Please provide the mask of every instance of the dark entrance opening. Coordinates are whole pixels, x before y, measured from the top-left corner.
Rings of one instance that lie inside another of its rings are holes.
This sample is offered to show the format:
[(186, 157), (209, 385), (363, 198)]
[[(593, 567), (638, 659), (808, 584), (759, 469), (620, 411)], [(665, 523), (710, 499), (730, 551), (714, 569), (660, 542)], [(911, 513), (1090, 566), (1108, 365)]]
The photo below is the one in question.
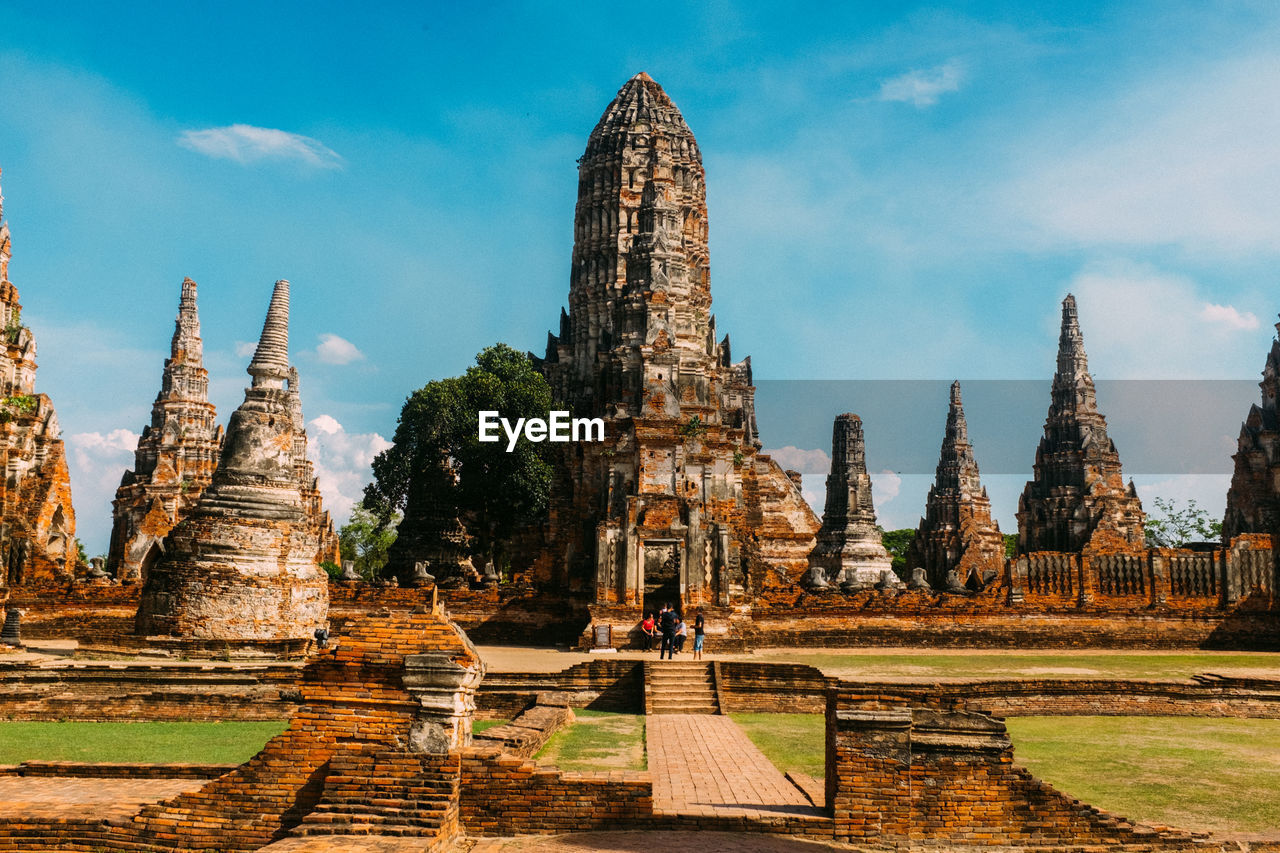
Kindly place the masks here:
[(681, 611), (679, 578), (681, 560), (678, 542), (645, 542), (644, 547), (644, 590), (643, 611), (656, 614), (664, 604), (669, 604)]

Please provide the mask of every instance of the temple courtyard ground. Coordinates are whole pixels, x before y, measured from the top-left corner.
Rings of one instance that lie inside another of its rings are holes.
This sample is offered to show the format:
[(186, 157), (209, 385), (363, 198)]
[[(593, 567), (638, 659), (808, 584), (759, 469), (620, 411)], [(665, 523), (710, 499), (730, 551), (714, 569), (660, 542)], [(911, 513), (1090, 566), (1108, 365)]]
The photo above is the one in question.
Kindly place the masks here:
[[(1011, 717), (1008, 722), (1016, 762), (1070, 795), (1134, 820), (1214, 833), (1217, 839), (1280, 840), (1280, 720), (1179, 717), (1063, 717)], [(568, 769), (649, 769), (654, 775), (654, 809), (675, 814), (805, 815), (818, 813), (793, 781), (809, 778), (822, 798), (823, 720), (815, 714), (655, 715), (585, 712), (576, 725), (554, 736), (538, 760)], [(804, 663), (843, 679), (906, 682), (951, 680), (1112, 678), (1181, 680), (1205, 673), (1280, 679), (1280, 654), (1207, 652), (921, 650), (911, 649), (827, 650), (765, 649), (751, 654), (709, 655), (706, 659)], [(89, 723), (0, 723), (0, 763), (26, 760), (235, 762), (247, 757), (284, 724), (270, 723)], [(0, 813), (55, 817), (92, 815), (115, 820), (133, 814), (141, 805), (200, 787), (201, 780), (0, 777)], [(656, 832), (606, 832), (556, 837), (473, 839), (474, 851), (649, 850), (688, 844), (688, 834)], [(555, 672), (602, 656), (552, 649), (485, 646), (479, 648), (490, 673)], [(355, 853), (398, 853), (421, 849), (421, 839), (291, 839), (269, 846), (276, 853), (308, 853), (322, 850)], [(733, 850), (789, 853), (828, 847), (811, 842), (755, 835), (699, 833), (696, 846), (705, 853)], [(35, 641), (23, 658), (54, 662), (73, 652), (74, 642)], [(151, 751), (129, 754), (128, 727), (152, 730), (134, 739)], [(657, 653), (621, 652), (607, 656), (656, 661)], [(208, 732), (226, 735), (213, 754)], [(106, 752), (88, 749), (95, 739)], [(476, 721), (478, 730), (495, 721)]]

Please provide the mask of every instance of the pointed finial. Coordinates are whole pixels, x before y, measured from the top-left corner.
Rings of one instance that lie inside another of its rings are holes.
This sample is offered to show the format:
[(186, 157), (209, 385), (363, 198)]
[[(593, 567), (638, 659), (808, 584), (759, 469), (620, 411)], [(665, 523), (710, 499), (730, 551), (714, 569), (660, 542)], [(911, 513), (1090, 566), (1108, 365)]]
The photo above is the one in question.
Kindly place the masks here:
[(275, 284), (261, 336), (253, 358), (247, 370), (253, 378), (253, 387), (263, 386), (281, 388), (290, 375), (288, 347), (289, 290), (290, 284), (287, 280), (279, 280)]
[(959, 406), (962, 404), (961, 395), (961, 386), (959, 380), (954, 380), (951, 386), (950, 393), (950, 401), (953, 406)]
[(171, 355), (173, 359), (197, 364), (202, 361), (202, 347), (197, 302), (197, 284), (187, 276), (182, 282), (179, 308), (175, 324), (175, 329), (171, 344)]

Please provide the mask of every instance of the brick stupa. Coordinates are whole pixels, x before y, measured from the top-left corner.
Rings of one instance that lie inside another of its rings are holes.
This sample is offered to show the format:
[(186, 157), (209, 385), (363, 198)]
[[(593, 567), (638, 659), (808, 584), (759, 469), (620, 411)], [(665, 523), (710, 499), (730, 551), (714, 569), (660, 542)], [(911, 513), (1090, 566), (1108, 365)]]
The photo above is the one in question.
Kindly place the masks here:
[(558, 336), (550, 334), (542, 367), (559, 406), (606, 422), (606, 441), (573, 445), (560, 456), (539, 579), (567, 588), (591, 591), (597, 604), (654, 608), (664, 600), (688, 606), (739, 604), (764, 585), (800, 579), (818, 524), (797, 488), (775, 461), (759, 453), (750, 360), (732, 361), (728, 337), (718, 339), (711, 303), (705, 176), (698, 145), (678, 108), (656, 82), (642, 72), (626, 82), (594, 128), (580, 162), (568, 313), (562, 313)]
[(36, 343), (31, 330), (22, 323), (18, 289), (9, 281), (8, 268), (12, 251), (9, 227), (3, 219), (3, 199), (0, 195), (0, 318), (4, 349), (0, 364), (0, 452), (5, 476), (0, 479), (0, 585), (15, 587), (69, 578), (76, 568), (75, 520), (67, 465), (57, 417), (48, 395), (36, 392)]
[(825, 573), (824, 581), (838, 583), (847, 591), (870, 587), (883, 581), (893, 583), (892, 559), (883, 545), (873, 503), (872, 482), (866, 468), (864, 436), (860, 417), (852, 412), (838, 415), (834, 422), (831, 469), (827, 479), (825, 509), (822, 522), (810, 560), (810, 566)]
[(1237, 452), (1233, 455), (1234, 467), (1222, 532), (1224, 543), (1241, 534), (1267, 534), (1273, 536), (1273, 541), (1280, 542), (1280, 417), (1277, 413), (1277, 400), (1280, 395), (1280, 323), (1276, 323), (1277, 333), (1267, 357), (1259, 386), (1261, 390), (1261, 405), (1254, 403), (1240, 429)]
[(163, 552), (163, 540), (170, 530), (194, 508), (212, 479), (222, 447), (223, 430), (216, 422), (216, 409), (208, 399), (208, 373), (203, 364), (203, 350), (197, 304), (197, 284), (187, 277), (182, 284), (179, 308), (169, 358), (164, 361), (161, 389), (153, 404), (150, 424), (144, 427), (137, 445), (134, 470), (126, 471), (113, 503), (113, 525), (107, 567), (112, 574), (124, 581), (143, 580)]
[(165, 554), (146, 578), (137, 617), (138, 634), (249, 643), (305, 640), (326, 622), (328, 606), (327, 576), (318, 564), (327, 557), (329, 543), (317, 532), (308, 497), (299, 483), (299, 454), (305, 460), (306, 439), (302, 424), (295, 370), (288, 363), (289, 282), (279, 281), (275, 286), (259, 344), (248, 369), (253, 381), (228, 425), (222, 456), (211, 483), (190, 515), (175, 527), (165, 541)]
[(1041, 440), (1036, 453), (1033, 479), (1026, 484), (1016, 515), (1019, 529), (1019, 552), (1054, 551), (1079, 553), (1089, 546), (1140, 549), (1144, 544), (1144, 513), (1132, 481), (1126, 487), (1116, 446), (1107, 433), (1106, 418), (1098, 411), (1094, 381), (1089, 372), (1073, 294), (1063, 300), (1057, 368), (1052, 385), (1052, 399)]
[(954, 571), (959, 584), (974, 581), (979, 585), (1000, 572), (1004, 558), (1004, 540), (997, 524), (992, 518), (990, 501), (981, 481), (973, 447), (969, 441), (959, 381), (951, 385), (949, 410), (934, 483), (930, 488), (925, 510), (907, 555), (907, 569), (923, 568), (928, 582), (935, 587), (946, 586), (949, 573)]

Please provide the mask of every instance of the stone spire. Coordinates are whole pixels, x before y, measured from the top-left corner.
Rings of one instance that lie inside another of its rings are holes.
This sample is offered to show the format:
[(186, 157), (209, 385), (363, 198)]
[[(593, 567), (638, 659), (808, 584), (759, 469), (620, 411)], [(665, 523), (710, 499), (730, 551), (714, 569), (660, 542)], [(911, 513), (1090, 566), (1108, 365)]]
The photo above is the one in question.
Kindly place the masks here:
[(1074, 296), (1068, 295), (1063, 303), (1057, 367), (1052, 386), (1052, 397), (1042, 439), (1037, 450), (1033, 479), (1025, 487), (1017, 512), (1020, 552), (1049, 551), (1078, 552), (1102, 536), (1111, 546), (1140, 548), (1143, 544), (1144, 513), (1132, 483), (1125, 487), (1119, 456), (1113, 441), (1108, 437), (1105, 417), (1097, 409), (1094, 381), (1089, 374)]
[(1261, 390), (1261, 405), (1253, 404), (1241, 426), (1236, 452), (1233, 456), (1234, 467), (1223, 525), (1223, 541), (1229, 544), (1233, 537), (1248, 533), (1268, 534), (1280, 541), (1280, 459), (1280, 418), (1277, 413), (1277, 400), (1280, 395), (1280, 321), (1275, 326), (1277, 333), (1266, 359), (1259, 386)]
[[(705, 175), (697, 142), (675, 103), (655, 81), (641, 72), (624, 84), (592, 130), (579, 166), (568, 305), (540, 363), (558, 407), (605, 420), (606, 442), (579, 445), (561, 457), (543, 552), (528, 561), (542, 567), (541, 583), (593, 590), (598, 606), (642, 607), (645, 599), (668, 595), (686, 605), (741, 603), (750, 575), (761, 583), (796, 581), (804, 573), (817, 522), (795, 485), (774, 461), (758, 454), (750, 360), (731, 361), (727, 339), (718, 340), (711, 304)], [(761, 563), (753, 573), (743, 569), (757, 552)]]
[(75, 523), (67, 466), (56, 413), (48, 396), (36, 391), (36, 343), (31, 330), (23, 324), (18, 292), (7, 276), (12, 249), (9, 227), (3, 219), (3, 198), (0, 194), (0, 459), (4, 460), (4, 477), (0, 479), (0, 584), (13, 587), (69, 578), (76, 568)]
[(816, 545), (810, 557), (811, 566), (825, 570), (826, 580), (838, 582), (846, 589), (869, 587), (884, 580), (886, 571), (892, 577), (892, 559), (883, 545), (874, 510), (871, 479), (866, 468), (864, 439), (861, 420), (856, 414), (846, 413), (838, 416), (834, 421), (831, 470), (826, 483), (826, 500), (821, 529), (817, 532)]
[[(137, 618), (138, 633), (255, 643), (305, 639), (326, 621), (328, 603), (326, 575), (318, 563), (333, 558), (331, 523), (317, 521), (318, 494), (308, 495), (315, 482), (301, 483), (311, 472), (297, 457), (305, 454), (295, 372), (288, 363), (288, 282), (276, 283), (259, 344), (249, 368), (253, 381), (243, 402), (229, 420), (221, 459), (210, 484), (188, 517), (175, 526), (165, 541), (165, 555), (146, 578)], [(328, 539), (319, 530), (327, 524)]]
[(290, 283), (286, 280), (278, 280), (275, 285), (259, 342), (247, 371), (253, 378), (253, 387), (283, 388), (289, 378), (290, 370), (288, 346), (289, 298)]
[(142, 580), (161, 553), (163, 539), (174, 526), (191, 511), (211, 481), (222, 448), (223, 432), (216, 422), (216, 408), (208, 400), (208, 374), (203, 365), (196, 282), (184, 278), (169, 358), (164, 363), (161, 388), (153, 404), (151, 422), (144, 427), (137, 445), (134, 470), (125, 472), (113, 503), (113, 525), (107, 568), (124, 582)]
[[(951, 385), (949, 410), (934, 483), (929, 492), (925, 511), (907, 556), (907, 569), (923, 568), (928, 583), (953, 589), (964, 583), (980, 587), (1003, 566), (1004, 538), (992, 518), (989, 498), (980, 481), (979, 471), (972, 446), (969, 442), (961, 395), (960, 382)], [(949, 574), (954, 571), (956, 575), (948, 581)]]

